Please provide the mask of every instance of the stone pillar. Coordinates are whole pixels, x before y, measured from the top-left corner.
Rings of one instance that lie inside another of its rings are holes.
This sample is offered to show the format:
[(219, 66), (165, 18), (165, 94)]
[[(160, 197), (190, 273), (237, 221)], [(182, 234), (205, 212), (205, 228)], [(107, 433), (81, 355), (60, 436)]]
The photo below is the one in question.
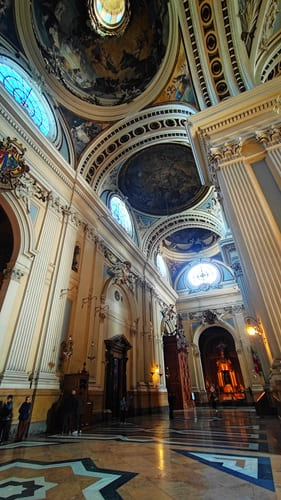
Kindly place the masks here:
[(266, 157), (266, 161), (276, 182), (281, 190), (281, 126), (274, 126), (274, 127), (256, 132), (256, 137), (259, 142), (263, 144), (264, 147), (267, 154)]
[(59, 237), (57, 243), (56, 260), (54, 263), (54, 269), (52, 278), (49, 283), (49, 291), (42, 326), (42, 332), (36, 357), (34, 373), (37, 383), (37, 387), (55, 387), (58, 383), (56, 373), (58, 368), (57, 363), (60, 355), (61, 343), (61, 332), (64, 314), (67, 293), (63, 293), (69, 286), (71, 270), (71, 265), (75, 243), (77, 227), (71, 220), (71, 216), (70, 212), (63, 210), (63, 218)]
[(281, 361), (281, 339), (280, 335), (281, 313), (281, 239), (279, 230), (251, 166), (241, 154), (241, 145), (239, 141), (233, 141), (225, 144), (220, 148), (211, 148), (211, 158), (212, 166), (215, 171), (222, 195), (227, 215), (232, 224), (233, 236), (243, 264), (247, 286), (250, 290), (256, 317), (261, 319), (268, 342), (268, 353), (273, 359), (273, 366)]
[[(10, 386), (15, 388), (28, 386), (32, 373), (40, 339), (38, 332), (40, 328), (37, 324), (41, 309), (45, 288), (47, 276), (54, 270), (50, 266), (51, 258), (54, 251), (54, 244), (56, 244), (61, 227), (63, 216), (59, 200), (50, 197), (47, 208), (37, 247), (37, 254), (34, 259), (30, 269), (28, 280), (28, 292), (24, 296), (16, 327), (10, 349), (10, 353), (7, 359), (5, 370), (3, 374), (2, 385)], [(34, 314), (30, 314), (33, 310)]]

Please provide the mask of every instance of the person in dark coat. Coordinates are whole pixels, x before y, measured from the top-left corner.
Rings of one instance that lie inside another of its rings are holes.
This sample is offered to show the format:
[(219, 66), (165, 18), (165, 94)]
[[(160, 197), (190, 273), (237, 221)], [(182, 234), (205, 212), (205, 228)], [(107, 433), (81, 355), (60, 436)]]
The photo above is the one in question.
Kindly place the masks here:
[(28, 425), (31, 412), (31, 400), (30, 396), (27, 396), (22, 404), (19, 409), (19, 421), (16, 439), (16, 441), (22, 441), (25, 436), (26, 438), (26, 433)]
[(77, 420), (76, 429), (79, 435), (80, 434), (82, 433), (82, 429), (84, 416), (84, 401), (80, 392), (77, 398)]
[(70, 434), (74, 432), (77, 433), (75, 428), (77, 420), (77, 416), (78, 402), (76, 395), (76, 391), (74, 388), (71, 393), (64, 398), (62, 411), (63, 413), (63, 427), (62, 432), (65, 434)]
[(123, 396), (120, 401), (120, 421), (121, 423), (125, 423), (126, 418), (127, 406), (126, 400), (125, 396)]
[(170, 393), (168, 395), (169, 411), (169, 418), (172, 419), (174, 418), (174, 409), (175, 399), (174, 394)]
[(5, 401), (2, 405), (0, 411), (0, 441), (1, 443), (7, 441), (9, 437), (10, 428), (11, 424), (13, 408), (13, 397), (12, 395), (8, 395)]

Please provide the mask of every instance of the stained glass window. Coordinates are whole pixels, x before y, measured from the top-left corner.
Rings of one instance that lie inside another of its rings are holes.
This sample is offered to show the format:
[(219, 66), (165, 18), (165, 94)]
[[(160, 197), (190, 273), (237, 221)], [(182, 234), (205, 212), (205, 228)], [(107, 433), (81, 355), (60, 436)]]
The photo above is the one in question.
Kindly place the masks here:
[(54, 119), (50, 111), (46, 100), (45, 99), (30, 81), (28, 76), (22, 68), (16, 67), (16, 64), (12, 60), (10, 61), (5, 58), (0, 58), (0, 82), (14, 99), (28, 114), (34, 123), (46, 137), (53, 138), (56, 127)]
[(203, 285), (211, 285), (220, 280), (220, 276), (219, 271), (217, 267), (210, 263), (203, 262), (197, 264), (190, 268), (187, 274), (187, 278), (190, 283), (193, 287), (199, 287)]
[(109, 207), (112, 215), (117, 222), (124, 228), (127, 233), (131, 236), (133, 235), (133, 227), (131, 218), (126, 206), (122, 199), (117, 196), (113, 196), (110, 198)]

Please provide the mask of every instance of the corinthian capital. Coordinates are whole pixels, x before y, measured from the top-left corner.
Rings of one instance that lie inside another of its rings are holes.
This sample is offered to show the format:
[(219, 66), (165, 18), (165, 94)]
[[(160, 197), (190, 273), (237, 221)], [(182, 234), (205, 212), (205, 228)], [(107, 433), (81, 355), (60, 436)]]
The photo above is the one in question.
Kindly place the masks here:
[(223, 161), (228, 161), (239, 156), (241, 153), (241, 140), (240, 138), (232, 141), (227, 142), (220, 146), (210, 148), (209, 157), (210, 161), (213, 163), (217, 163)]
[(256, 137), (257, 141), (265, 145), (265, 146), (270, 145), (281, 143), (281, 126), (276, 126), (268, 129), (260, 130), (256, 131)]

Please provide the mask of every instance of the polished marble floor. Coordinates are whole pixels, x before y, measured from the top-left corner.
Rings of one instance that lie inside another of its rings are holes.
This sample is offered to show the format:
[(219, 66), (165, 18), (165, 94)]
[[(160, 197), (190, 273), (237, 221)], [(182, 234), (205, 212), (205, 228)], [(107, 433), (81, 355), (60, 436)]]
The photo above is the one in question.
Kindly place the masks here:
[(253, 408), (226, 408), (215, 411), (208, 408), (199, 408), (192, 410), (175, 412), (175, 418), (170, 421), (167, 414), (128, 418), (125, 424), (114, 422), (96, 424), (94, 428), (86, 428), (81, 436), (63, 435), (33, 436), (20, 443), (10, 442), (0, 447), (0, 499), (87, 499), (155, 499), (159, 500), (176, 499), (232, 500), (261, 499), (265, 500), (281, 499), (281, 421), (276, 417), (258, 417)]

